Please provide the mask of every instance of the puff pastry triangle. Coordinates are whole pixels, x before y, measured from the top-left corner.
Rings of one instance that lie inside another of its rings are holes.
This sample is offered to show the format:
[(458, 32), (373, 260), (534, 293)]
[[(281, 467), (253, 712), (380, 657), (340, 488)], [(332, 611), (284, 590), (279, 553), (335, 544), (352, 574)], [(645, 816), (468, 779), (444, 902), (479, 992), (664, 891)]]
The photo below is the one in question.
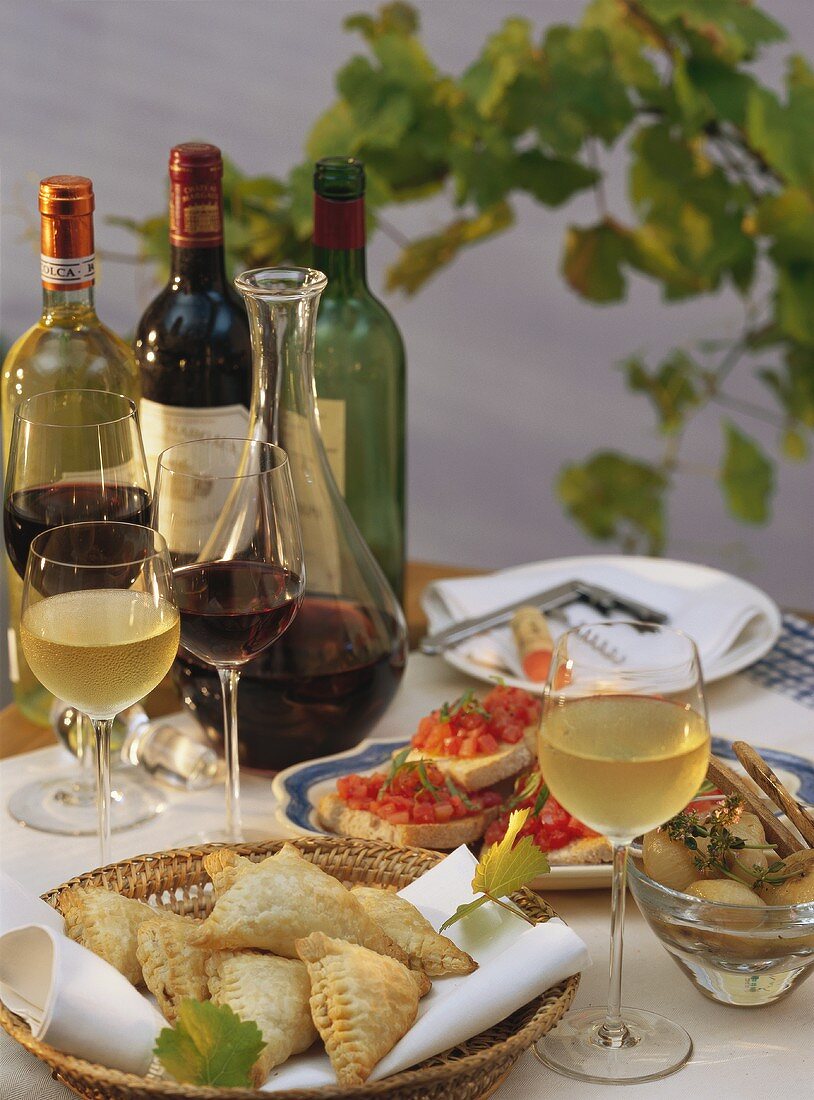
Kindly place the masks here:
[(375, 1066), (410, 1028), (416, 1019), (419, 1000), (419, 987), (415, 974), (393, 959), (376, 954), (361, 946), (331, 938), (318, 931), (297, 942), (298, 953), (307, 966), (311, 984), (310, 1006), (314, 1022), (324, 1042), (339, 1084), (343, 1086), (360, 1085), (367, 1079)]
[(75, 941), (95, 953), (117, 969), (135, 986), (142, 984), (142, 972), (137, 956), (137, 929), (147, 920), (184, 920), (169, 910), (162, 911), (142, 902), (101, 887), (85, 886), (65, 890), (60, 894), (59, 907), (64, 916), (66, 934)]
[(266, 1044), (252, 1070), (252, 1085), (259, 1088), (266, 1080), (272, 1068), (285, 1062), (289, 1057), (308, 1049), (318, 1037), (309, 1006), (311, 988), (306, 966), (299, 960), (287, 959), (251, 952), (215, 952), (206, 961), (209, 991), (214, 1004), (227, 1004), (241, 1019), (256, 1022)]
[(261, 949), (288, 958), (297, 958), (295, 941), (315, 931), (323, 931), (406, 962), (406, 955), (382, 930), (366, 912), (357, 898), (336, 879), (305, 859), (294, 846), (285, 844), (279, 852), (251, 868), (242, 869), (229, 889), (217, 900), (213, 910), (196, 935), (198, 945), (216, 949)]
[(203, 865), (212, 882), (216, 898), (220, 896), (228, 890), (243, 871), (259, 866), (247, 857), (241, 856), (229, 848), (221, 848), (204, 856)]
[(175, 1022), (182, 999), (207, 1000), (209, 996), (207, 976), (204, 967), (209, 952), (191, 941), (191, 922), (182, 918), (168, 920), (160, 918), (143, 922), (138, 928), (136, 953), (147, 988), (156, 998), (160, 1011), (171, 1024)]
[(407, 954), (410, 967), (415, 970), (422, 970), (432, 978), (455, 974), (462, 975), (472, 973), (478, 965), (472, 957), (458, 947), (451, 939), (438, 933), (420, 911), (407, 900), (392, 892), (379, 888), (358, 885), (352, 888), (352, 893), (376, 922)]

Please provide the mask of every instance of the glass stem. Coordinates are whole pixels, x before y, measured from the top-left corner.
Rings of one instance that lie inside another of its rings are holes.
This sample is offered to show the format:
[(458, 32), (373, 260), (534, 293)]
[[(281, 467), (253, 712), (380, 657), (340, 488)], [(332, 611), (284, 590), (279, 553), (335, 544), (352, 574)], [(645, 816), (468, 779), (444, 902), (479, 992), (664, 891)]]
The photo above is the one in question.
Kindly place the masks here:
[(222, 690), (224, 722), (224, 741), (226, 772), (226, 831), (229, 842), (239, 842), (243, 840), (240, 798), (240, 785), (238, 739), (237, 697), (240, 671), (234, 668), (219, 668), (218, 673)]
[(110, 744), (113, 719), (92, 719), (95, 737), (96, 759), (96, 788), (100, 849), (100, 867), (111, 863), (111, 831), (110, 812), (111, 802), (110, 779)]
[(621, 987), (623, 952), (623, 933), (626, 893), (626, 881), (628, 844), (613, 841), (613, 854), (612, 903), (608, 1001), (605, 1020), (596, 1033), (595, 1040), (602, 1046), (614, 1048), (626, 1047), (637, 1042), (621, 1018)]
[(91, 721), (84, 715), (79, 715), (77, 729), (77, 755), (81, 776), (80, 781), (90, 785), (93, 781), (95, 752), (94, 747), (94, 738)]

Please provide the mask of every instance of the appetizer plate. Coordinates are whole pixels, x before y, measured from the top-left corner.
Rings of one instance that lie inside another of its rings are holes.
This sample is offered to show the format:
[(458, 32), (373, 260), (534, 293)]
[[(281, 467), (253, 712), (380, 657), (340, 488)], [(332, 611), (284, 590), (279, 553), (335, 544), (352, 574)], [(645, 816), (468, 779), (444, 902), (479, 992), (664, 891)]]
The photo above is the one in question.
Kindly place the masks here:
[[(279, 824), (290, 836), (306, 836), (325, 833), (317, 819), (316, 806), (321, 796), (335, 791), (336, 780), (346, 774), (372, 772), (389, 762), (392, 754), (405, 746), (407, 742), (384, 740), (367, 740), (356, 747), (339, 754), (297, 764), (279, 773), (273, 780), (273, 790), (277, 800), (276, 814)], [(794, 796), (802, 802), (814, 803), (814, 762), (796, 755), (772, 749), (757, 749)], [(611, 864), (579, 865), (555, 867), (534, 885), (541, 889), (552, 890), (607, 888), (611, 885)], [(712, 749), (714, 754), (730, 762), (740, 774), (744, 774), (728, 740), (713, 736)]]
[[(639, 575), (646, 581), (689, 589), (708, 581), (726, 578), (741, 589), (744, 604), (754, 605), (762, 614), (743, 634), (739, 643), (704, 666), (703, 671), (706, 683), (723, 679), (746, 668), (767, 654), (776, 642), (782, 630), (782, 616), (776, 603), (764, 592), (752, 584), (713, 568), (697, 564), (666, 559), (637, 556), (624, 556), (623, 566), (626, 571)], [(533, 572), (540, 582), (540, 589), (546, 588), (548, 575), (552, 585), (563, 580), (563, 570), (574, 576), (586, 575), (586, 579), (591, 579), (590, 570), (605, 567), (621, 568), (619, 556), (592, 555), (561, 559), (524, 565), (501, 571), (505, 575), (520, 575), (525, 572)], [(486, 666), (469, 658), (454, 646), (443, 651), (443, 658), (453, 667), (476, 679), (492, 684), (498, 674), (506, 684), (540, 694), (543, 685)]]

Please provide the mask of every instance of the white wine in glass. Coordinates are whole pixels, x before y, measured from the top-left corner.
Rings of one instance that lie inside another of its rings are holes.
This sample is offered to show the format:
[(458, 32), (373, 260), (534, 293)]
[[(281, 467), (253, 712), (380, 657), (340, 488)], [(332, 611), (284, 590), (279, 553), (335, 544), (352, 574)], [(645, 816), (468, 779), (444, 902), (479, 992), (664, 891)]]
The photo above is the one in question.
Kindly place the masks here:
[(138, 701), (161, 682), (172, 664), (180, 640), (180, 617), (173, 598), (171, 561), (163, 537), (151, 529), (129, 523), (91, 522), (59, 526), (43, 532), (32, 540), (25, 577), (21, 623), (21, 642), (30, 667), (44, 687), (90, 717), (96, 740), (97, 806), (102, 864), (110, 860), (110, 733), (115, 715)]
[(651, 697), (619, 694), (564, 700), (547, 714), (545, 735), (539, 738), (538, 753), (544, 778), (557, 799), (576, 817), (603, 835), (631, 840), (666, 821), (684, 808), (704, 781), (709, 755), (709, 734), (705, 718), (687, 704)]
[(659, 1079), (684, 1065), (692, 1051), (692, 1041), (684, 1029), (654, 1013), (621, 1006), (621, 983), (627, 848), (635, 837), (659, 826), (683, 809), (697, 792), (707, 773), (710, 745), (704, 689), (696, 646), (680, 632), (649, 624), (616, 622), (574, 628), (560, 637), (552, 657), (538, 737), (538, 753), (542, 775), (553, 796), (571, 814), (609, 839), (613, 847), (610, 978), (607, 1008), (571, 1012), (534, 1050), (548, 1067), (579, 1080), (620, 1084)]
[(163, 676), (175, 657), (179, 641), (180, 617), (174, 606), (164, 599), (155, 604), (149, 594), (124, 590), (74, 591), (52, 596), (28, 608), (20, 626), (29, 666), (58, 698), (70, 698), (72, 704), (89, 715), (115, 715), (145, 696)]

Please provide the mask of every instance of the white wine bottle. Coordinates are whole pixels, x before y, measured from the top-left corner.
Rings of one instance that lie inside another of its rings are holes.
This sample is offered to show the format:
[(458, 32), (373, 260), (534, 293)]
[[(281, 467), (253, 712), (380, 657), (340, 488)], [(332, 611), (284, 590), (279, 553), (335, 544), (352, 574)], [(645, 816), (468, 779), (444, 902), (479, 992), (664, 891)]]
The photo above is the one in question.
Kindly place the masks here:
[[(93, 220), (94, 196), (90, 179), (60, 174), (40, 181), (42, 311), (39, 320), (13, 343), (3, 365), (1, 393), (4, 466), (7, 459), (15, 408), (21, 401), (44, 391), (72, 388), (92, 388), (120, 393), (137, 401), (139, 394), (138, 373), (132, 348), (98, 319), (94, 304), (95, 265)], [(15, 700), (27, 718), (47, 726), (51, 697), (35, 678), (26, 664), (19, 638), (22, 579), (9, 563), (7, 568), (9, 597), (8, 660)]]

